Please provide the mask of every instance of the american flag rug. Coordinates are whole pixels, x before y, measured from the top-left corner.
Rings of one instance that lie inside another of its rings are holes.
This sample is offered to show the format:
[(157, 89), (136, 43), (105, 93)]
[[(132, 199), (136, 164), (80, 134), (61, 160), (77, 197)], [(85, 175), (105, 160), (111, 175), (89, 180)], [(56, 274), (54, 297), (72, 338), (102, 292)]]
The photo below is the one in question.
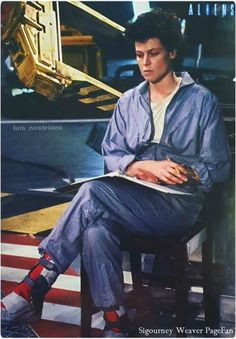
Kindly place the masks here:
[[(1, 337), (42, 337), (63, 338), (80, 337), (80, 319), (81, 315), (80, 300), (80, 276), (71, 266), (64, 274), (60, 275), (46, 296), (41, 320), (30, 324), (23, 324), (19, 326), (2, 326)], [(39, 256), (37, 248), (39, 241), (37, 238), (25, 235), (3, 232), (1, 239), (1, 285), (2, 293), (5, 295), (12, 291), (17, 284), (24, 278), (30, 268), (36, 263)], [(101, 337), (104, 323), (101, 311), (93, 315), (91, 336), (97, 337)]]

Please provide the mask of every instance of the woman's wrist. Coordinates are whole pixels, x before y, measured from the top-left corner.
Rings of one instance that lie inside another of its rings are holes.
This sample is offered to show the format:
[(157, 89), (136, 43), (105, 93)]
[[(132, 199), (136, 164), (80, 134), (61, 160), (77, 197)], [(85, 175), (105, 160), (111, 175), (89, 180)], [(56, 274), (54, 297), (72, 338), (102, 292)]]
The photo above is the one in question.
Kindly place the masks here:
[(148, 160), (137, 160), (139, 161), (135, 161), (128, 166), (127, 170), (134, 170), (139, 169), (147, 171), (149, 170), (148, 162), (151, 162)]

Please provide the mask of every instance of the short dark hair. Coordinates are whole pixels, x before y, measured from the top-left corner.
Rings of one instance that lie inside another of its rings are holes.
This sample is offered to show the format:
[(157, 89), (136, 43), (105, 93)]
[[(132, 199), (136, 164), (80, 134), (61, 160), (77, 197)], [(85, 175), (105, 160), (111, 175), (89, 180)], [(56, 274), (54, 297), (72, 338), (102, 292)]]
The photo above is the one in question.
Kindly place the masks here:
[(127, 25), (124, 34), (126, 38), (134, 42), (143, 42), (151, 38), (158, 38), (163, 46), (165, 47), (168, 52), (175, 50), (177, 51), (178, 64), (181, 58), (182, 59), (183, 52), (184, 42), (183, 36), (181, 32), (181, 26), (180, 21), (176, 14), (172, 12), (166, 12), (159, 8), (155, 8), (148, 12), (139, 15), (135, 21), (130, 21)]

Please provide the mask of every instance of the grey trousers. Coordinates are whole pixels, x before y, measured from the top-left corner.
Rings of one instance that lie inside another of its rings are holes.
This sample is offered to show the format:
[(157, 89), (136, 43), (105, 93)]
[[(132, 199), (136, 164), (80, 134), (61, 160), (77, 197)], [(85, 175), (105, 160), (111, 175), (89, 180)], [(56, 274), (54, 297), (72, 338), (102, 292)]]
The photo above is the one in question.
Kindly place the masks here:
[(53, 259), (61, 273), (65, 271), (76, 256), (80, 253), (89, 278), (92, 297), (95, 305), (101, 309), (111, 309), (124, 304), (124, 297), (122, 263), (122, 253), (119, 247), (120, 237), (130, 234), (165, 236), (182, 234), (191, 228), (197, 217), (201, 208), (201, 203), (194, 198), (162, 193), (118, 178), (105, 178), (83, 184), (67, 209), (63, 214), (48, 237), (43, 240), (38, 248), (40, 253), (47, 252)]

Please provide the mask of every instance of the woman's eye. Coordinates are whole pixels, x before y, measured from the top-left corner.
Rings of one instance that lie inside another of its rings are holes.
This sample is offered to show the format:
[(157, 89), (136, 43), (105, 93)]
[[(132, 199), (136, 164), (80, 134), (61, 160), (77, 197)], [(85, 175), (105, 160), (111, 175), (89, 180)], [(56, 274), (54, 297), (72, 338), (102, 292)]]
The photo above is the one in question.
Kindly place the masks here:
[(150, 56), (156, 56), (160, 53), (158, 52), (154, 52), (150, 53)]

